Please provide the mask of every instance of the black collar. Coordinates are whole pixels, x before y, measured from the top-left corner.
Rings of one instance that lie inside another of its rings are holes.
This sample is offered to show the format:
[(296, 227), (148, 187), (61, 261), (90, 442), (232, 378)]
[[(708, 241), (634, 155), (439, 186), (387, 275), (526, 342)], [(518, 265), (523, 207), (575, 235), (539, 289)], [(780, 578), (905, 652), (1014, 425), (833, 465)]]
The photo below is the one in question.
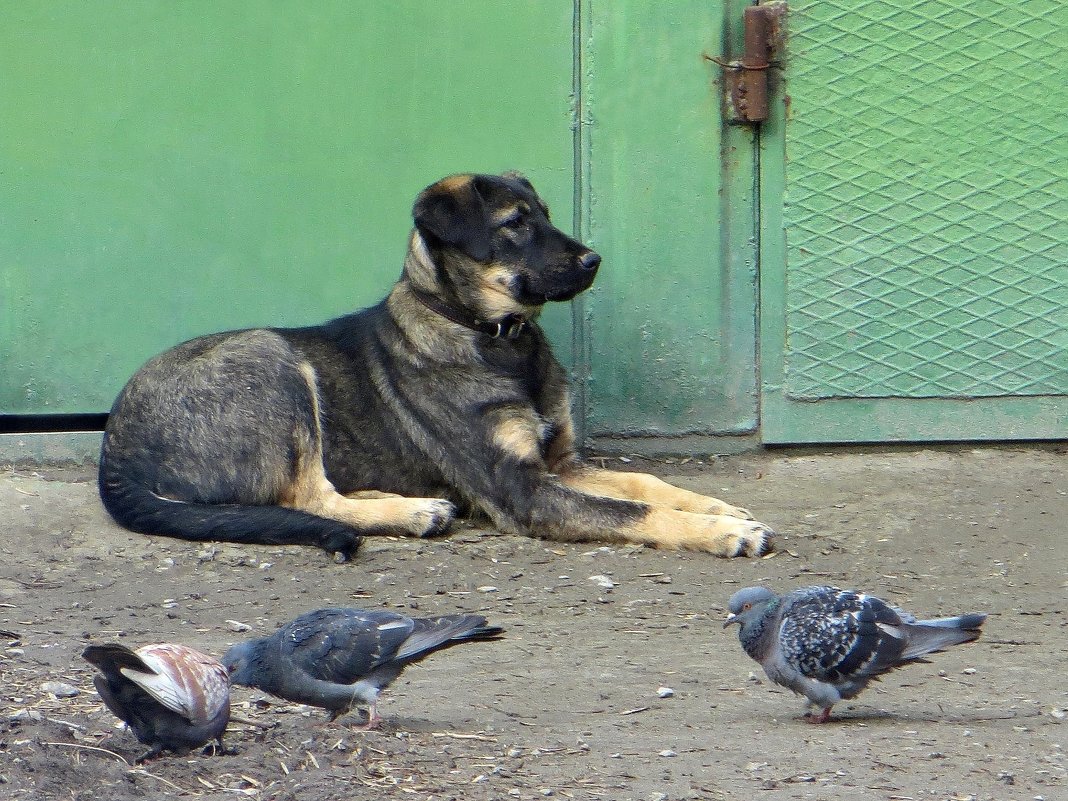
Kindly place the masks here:
[(450, 305), (436, 296), (430, 295), (410, 286), (410, 290), (416, 299), (428, 309), (455, 323), (494, 338), (516, 339), (523, 331), (527, 322), (520, 314), (509, 314), (497, 321), (485, 321), (477, 318), (463, 310)]

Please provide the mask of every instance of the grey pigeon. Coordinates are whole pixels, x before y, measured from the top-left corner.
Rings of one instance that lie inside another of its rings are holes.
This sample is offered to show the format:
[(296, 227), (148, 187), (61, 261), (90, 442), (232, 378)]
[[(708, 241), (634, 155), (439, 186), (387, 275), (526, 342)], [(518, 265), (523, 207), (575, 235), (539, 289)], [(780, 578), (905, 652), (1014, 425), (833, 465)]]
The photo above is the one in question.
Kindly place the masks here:
[(391, 611), (347, 608), (326, 608), (303, 614), (268, 637), (236, 644), (222, 657), (233, 684), (254, 687), (284, 699), (326, 709), (332, 721), (361, 703), (369, 708), (365, 728), (374, 728), (381, 720), (376, 710), (380, 691), (389, 686), (407, 666), (440, 650), (469, 641), (498, 639), (503, 629), (488, 625), (484, 616), (463, 614), (414, 619)]
[(226, 670), (217, 660), (191, 648), (175, 644), (151, 644), (133, 650), (121, 644), (88, 645), (82, 656), (101, 672), (94, 676), (94, 685), (107, 708), (130, 727), (139, 741), (151, 748), (136, 761), (141, 762), (156, 756), (165, 750), (183, 753), (214, 740), (222, 747), (222, 737), (230, 718), (229, 683)]
[(856, 697), (873, 678), (929, 654), (979, 637), (986, 615), (980, 613), (922, 621), (874, 596), (830, 586), (803, 587), (781, 596), (764, 587), (749, 587), (734, 593), (728, 601), (729, 615), (724, 625), (740, 624), (739, 638), (746, 653), (761, 665), (770, 680), (808, 698), (807, 706), (820, 710), (816, 713), (806, 712), (806, 719), (817, 724), (828, 721), (833, 704)]

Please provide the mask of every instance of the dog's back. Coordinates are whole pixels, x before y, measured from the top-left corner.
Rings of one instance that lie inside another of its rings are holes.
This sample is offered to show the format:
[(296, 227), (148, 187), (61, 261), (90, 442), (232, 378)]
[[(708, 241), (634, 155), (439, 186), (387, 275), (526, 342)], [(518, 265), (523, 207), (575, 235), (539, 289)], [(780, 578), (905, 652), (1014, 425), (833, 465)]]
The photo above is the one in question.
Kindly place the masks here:
[(359, 544), (358, 534), (342, 523), (276, 504), (282, 491), (293, 480), (294, 455), (316, 435), (314, 391), (309, 385), (303, 358), (278, 333), (262, 329), (211, 335), (189, 341), (149, 361), (128, 383), (114, 404), (104, 435), (99, 472), (99, 491), (105, 507), (118, 522), (134, 531), (200, 540), (254, 541), (281, 544), (310, 542), (347, 557)]

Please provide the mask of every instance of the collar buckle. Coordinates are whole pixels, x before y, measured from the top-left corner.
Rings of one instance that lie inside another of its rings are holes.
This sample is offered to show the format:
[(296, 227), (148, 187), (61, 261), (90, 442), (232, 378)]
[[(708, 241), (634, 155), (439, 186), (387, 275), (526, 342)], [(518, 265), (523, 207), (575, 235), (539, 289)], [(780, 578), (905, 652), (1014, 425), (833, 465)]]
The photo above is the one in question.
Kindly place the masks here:
[(493, 338), (504, 338), (509, 340), (513, 340), (519, 337), (526, 325), (525, 320), (517, 315), (509, 315), (495, 323), (495, 332), (490, 334)]

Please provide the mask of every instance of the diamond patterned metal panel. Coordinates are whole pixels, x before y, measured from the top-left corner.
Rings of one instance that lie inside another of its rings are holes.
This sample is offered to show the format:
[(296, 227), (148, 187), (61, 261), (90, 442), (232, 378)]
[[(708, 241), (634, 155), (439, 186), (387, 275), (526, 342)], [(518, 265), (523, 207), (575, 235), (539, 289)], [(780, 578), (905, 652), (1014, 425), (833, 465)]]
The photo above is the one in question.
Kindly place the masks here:
[(843, 397), (966, 397), (1068, 394), (1068, 88), (1063, 67), (1068, 39), (1068, 4), (1061, 0), (815, 0), (795, 3), (790, 8), (787, 88), (793, 103), (787, 129), (785, 220), (788, 239), (786, 393), (796, 399)]

